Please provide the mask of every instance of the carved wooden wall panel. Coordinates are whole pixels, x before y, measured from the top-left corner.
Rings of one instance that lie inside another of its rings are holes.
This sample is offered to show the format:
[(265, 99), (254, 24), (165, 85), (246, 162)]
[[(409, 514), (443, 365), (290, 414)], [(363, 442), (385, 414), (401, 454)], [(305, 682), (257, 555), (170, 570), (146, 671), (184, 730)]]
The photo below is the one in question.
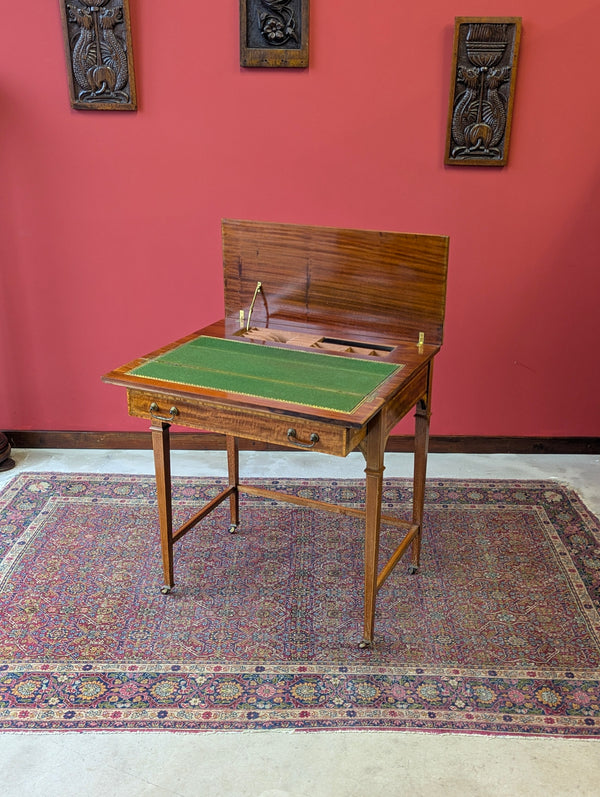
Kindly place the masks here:
[(521, 18), (514, 17), (496, 18), (472, 17), (460, 17), (455, 19), (455, 29), (452, 74), (446, 145), (445, 163), (455, 165), (488, 165), (503, 166), (507, 162), (511, 127), (516, 73), (521, 31)]
[(60, 0), (70, 93), (71, 107), (79, 109), (106, 110), (136, 110), (137, 106), (130, 27), (129, 0)]
[(247, 67), (308, 67), (309, 0), (240, 0), (240, 65)]

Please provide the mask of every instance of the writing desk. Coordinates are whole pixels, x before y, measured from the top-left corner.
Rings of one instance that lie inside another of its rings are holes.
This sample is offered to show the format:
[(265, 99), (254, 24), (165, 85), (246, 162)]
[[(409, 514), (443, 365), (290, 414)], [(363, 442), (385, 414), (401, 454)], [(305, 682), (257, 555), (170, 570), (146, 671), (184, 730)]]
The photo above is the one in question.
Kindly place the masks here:
[[(227, 220), (222, 225), (225, 299), (225, 318), (109, 373), (103, 380), (127, 388), (129, 414), (150, 420), (155, 465), (165, 592), (174, 587), (173, 544), (228, 498), (232, 532), (239, 527), (239, 494), (262, 496), (364, 519), (364, 625), (361, 647), (374, 643), (376, 593), (410, 547), (410, 573), (419, 567), (434, 356), (441, 348), (445, 305), (448, 241), (445, 237)], [(238, 438), (341, 456), (359, 449), (366, 460), (364, 509), (331, 504), (239, 483)], [(228, 464), (228, 486), (178, 529), (173, 529), (172, 517), (169, 432), (171, 424), (225, 434)], [(414, 494), (411, 517), (402, 519), (380, 514), (385, 446), (393, 427), (415, 406)], [(379, 568), (379, 536), (382, 521), (400, 529), (398, 546), (388, 562)]]

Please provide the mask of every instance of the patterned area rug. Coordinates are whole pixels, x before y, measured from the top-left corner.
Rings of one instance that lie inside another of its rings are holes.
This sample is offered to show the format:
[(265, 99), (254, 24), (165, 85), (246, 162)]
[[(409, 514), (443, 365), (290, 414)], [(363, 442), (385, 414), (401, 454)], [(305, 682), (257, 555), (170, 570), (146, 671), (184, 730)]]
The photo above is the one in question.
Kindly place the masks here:
[[(370, 652), (358, 649), (362, 628), (362, 529), (360, 521), (256, 498), (242, 497), (242, 524), (237, 535), (228, 534), (227, 508), (222, 507), (176, 545), (176, 589), (163, 597), (154, 483), (151, 477), (22, 473), (0, 494), (0, 728), (14, 730), (90, 730), (393, 729), (591, 737), (600, 735), (600, 525), (573, 492), (552, 482), (428, 481), (421, 571), (411, 576), (401, 563), (378, 594), (376, 644)], [(362, 481), (264, 480), (268, 487), (335, 502), (361, 505)], [(221, 489), (223, 480), (174, 479), (175, 520), (181, 523)], [(409, 481), (392, 479), (385, 481), (384, 512), (405, 514), (412, 494)], [(395, 547), (394, 530), (384, 528), (382, 546), (387, 553)]]

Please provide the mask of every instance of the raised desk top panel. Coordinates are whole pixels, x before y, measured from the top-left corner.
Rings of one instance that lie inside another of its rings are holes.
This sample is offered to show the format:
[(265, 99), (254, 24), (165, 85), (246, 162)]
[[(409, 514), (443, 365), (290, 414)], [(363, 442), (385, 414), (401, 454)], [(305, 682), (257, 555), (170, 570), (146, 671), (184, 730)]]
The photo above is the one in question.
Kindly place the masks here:
[[(232, 220), (222, 222), (226, 335), (235, 335), (246, 322), (257, 284), (261, 282), (261, 291), (257, 294), (251, 318), (251, 326), (279, 330), (296, 330), (369, 343), (397, 344), (402, 341), (416, 343), (422, 333), (426, 344), (437, 346), (442, 344), (449, 240), (446, 236), (436, 236)], [(244, 321), (240, 324), (240, 311), (244, 311)]]

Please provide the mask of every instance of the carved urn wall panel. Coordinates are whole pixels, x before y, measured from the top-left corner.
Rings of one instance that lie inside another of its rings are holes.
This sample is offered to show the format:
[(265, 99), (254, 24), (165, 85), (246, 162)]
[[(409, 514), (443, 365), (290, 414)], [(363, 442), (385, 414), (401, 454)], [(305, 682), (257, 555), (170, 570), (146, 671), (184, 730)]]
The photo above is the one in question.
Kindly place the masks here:
[(246, 67), (308, 67), (309, 0), (240, 0), (240, 65)]
[(500, 18), (460, 17), (455, 19), (455, 28), (452, 73), (446, 145), (445, 163), (453, 165), (480, 165), (503, 166), (507, 163), (521, 27), (521, 18), (513, 17)]
[(130, 27), (129, 0), (60, 0), (70, 93), (71, 107), (78, 109), (105, 110), (136, 110), (137, 106)]

